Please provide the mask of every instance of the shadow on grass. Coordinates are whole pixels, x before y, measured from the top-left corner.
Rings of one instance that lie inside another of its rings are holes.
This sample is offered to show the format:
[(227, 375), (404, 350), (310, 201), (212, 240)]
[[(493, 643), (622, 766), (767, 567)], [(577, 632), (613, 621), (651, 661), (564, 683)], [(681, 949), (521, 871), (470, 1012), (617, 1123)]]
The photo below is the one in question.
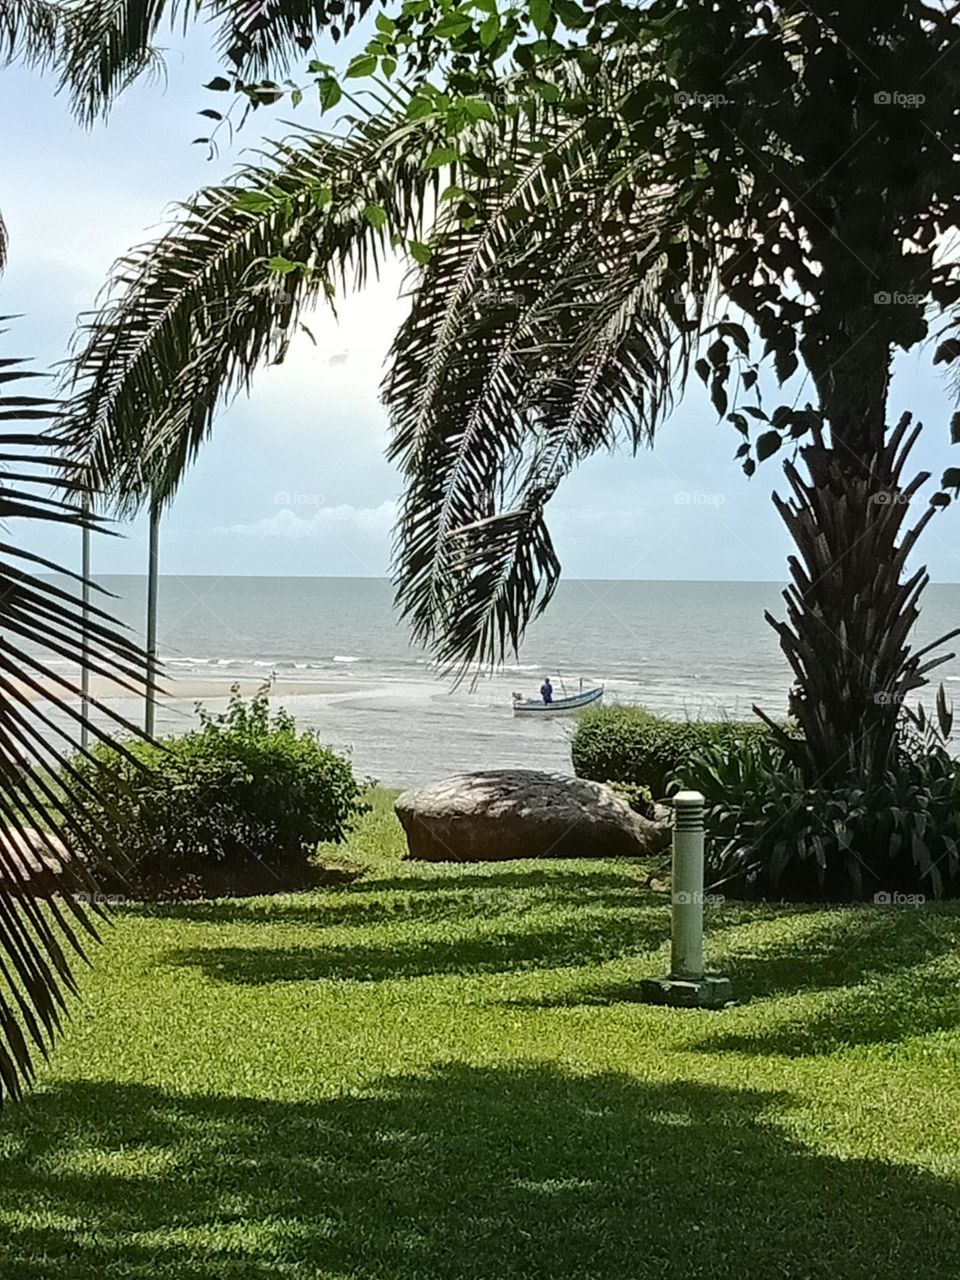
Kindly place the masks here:
[(833, 1158), (791, 1141), (765, 1114), (782, 1096), (685, 1083), (645, 1084), (617, 1075), (570, 1076), (548, 1067), (511, 1070), (452, 1066), (425, 1076), (391, 1078), (363, 1095), (300, 1103), (171, 1094), (137, 1085), (74, 1083), (36, 1096), (0, 1119), (0, 1172), (5, 1220), (2, 1273), (11, 1280), (75, 1280), (119, 1276), (156, 1280), (414, 1280), (685, 1280), (694, 1274), (717, 1280), (767, 1280), (774, 1275), (819, 1280), (929, 1280), (954, 1275), (960, 1204), (957, 1185), (887, 1161)]
[(307, 924), (320, 926), (357, 927), (404, 919), (429, 921), (492, 914), (524, 907), (526, 894), (530, 905), (545, 898), (555, 906), (590, 904), (605, 906), (663, 903), (644, 886), (647, 871), (639, 866), (636, 874), (599, 872), (537, 871), (484, 874), (482, 870), (449, 875), (367, 878), (348, 886), (340, 886), (335, 900), (331, 902), (316, 894), (277, 895), (254, 902), (232, 899), (170, 903), (131, 904), (126, 913), (202, 923), (261, 923), (270, 922)]
[(441, 974), (465, 975), (537, 968), (581, 967), (659, 948), (669, 936), (669, 919), (652, 911), (647, 915), (583, 914), (567, 926), (549, 930), (524, 929), (453, 936), (439, 940), (408, 941), (379, 945), (297, 947), (202, 947), (168, 952), (162, 959), (162, 964), (198, 968), (208, 976), (221, 981), (248, 985), (317, 980), (383, 981)]
[[(951, 978), (924, 982), (922, 970), (941, 959), (955, 957), (960, 946), (960, 904), (950, 903), (922, 909), (848, 908), (820, 919), (820, 909), (788, 908), (778, 914), (800, 921), (799, 931), (754, 954), (720, 952), (716, 967), (732, 979), (737, 1003), (757, 1005), (769, 1000), (803, 993), (825, 997), (816, 1010), (790, 1011), (790, 1024), (734, 1036), (719, 1029), (698, 1045), (701, 1050), (802, 1055), (832, 1052), (842, 1046), (898, 1040), (960, 1025), (960, 965)], [(525, 1007), (560, 1008), (640, 1002), (639, 983), (619, 979), (535, 998), (519, 998), (506, 1002)]]
[(821, 932), (755, 957), (734, 959), (725, 967), (741, 1000), (757, 1002), (768, 996), (794, 995), (806, 991), (821, 997), (813, 1007), (787, 1007), (782, 1024), (761, 1026), (745, 1034), (713, 1033), (697, 1046), (701, 1051), (813, 1056), (855, 1046), (898, 1041), (960, 1027), (960, 904), (953, 903), (921, 908), (860, 908), (846, 915), (843, 930), (832, 937), (827, 923)]

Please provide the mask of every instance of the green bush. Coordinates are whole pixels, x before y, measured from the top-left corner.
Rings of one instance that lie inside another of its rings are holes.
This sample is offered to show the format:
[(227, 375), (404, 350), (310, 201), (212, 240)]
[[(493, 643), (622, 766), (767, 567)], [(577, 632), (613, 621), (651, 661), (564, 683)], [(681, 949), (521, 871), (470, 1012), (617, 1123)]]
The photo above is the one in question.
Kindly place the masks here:
[[(306, 874), (309, 859), (319, 842), (340, 842), (363, 805), (350, 762), (320, 744), (314, 731), (298, 732), (290, 714), (280, 709), (271, 716), (265, 689), (245, 703), (235, 686), (226, 713), (214, 716), (197, 707), (201, 727), (182, 736), (153, 743), (130, 741), (120, 750), (97, 747), (95, 764), (76, 765), (82, 777), (96, 771), (98, 800), (75, 812), (101, 851), (92, 868), (104, 884), (124, 883), (137, 892), (186, 883), (226, 890), (287, 885)], [(114, 842), (130, 860), (121, 864), (107, 851)]]
[(625, 800), (632, 810), (643, 817), (652, 818), (654, 809), (654, 797), (649, 787), (637, 784), (620, 782), (608, 779), (606, 785)]
[(690, 785), (685, 775), (686, 766), (693, 753), (711, 745), (759, 740), (767, 736), (768, 730), (760, 723), (689, 721), (671, 721), (656, 716), (641, 708), (611, 707), (585, 713), (579, 720), (571, 745), (574, 770), (578, 776), (601, 782), (616, 782), (649, 788), (655, 798), (663, 797), (673, 782)]
[(807, 785), (799, 768), (770, 736), (708, 746), (692, 756), (687, 767), (688, 783), (711, 799), (707, 812), (707, 869), (711, 887), (730, 896), (798, 901), (875, 901), (880, 903), (926, 899), (960, 894), (960, 803), (956, 762), (939, 742), (911, 733), (903, 740), (895, 767), (870, 789), (849, 785)]

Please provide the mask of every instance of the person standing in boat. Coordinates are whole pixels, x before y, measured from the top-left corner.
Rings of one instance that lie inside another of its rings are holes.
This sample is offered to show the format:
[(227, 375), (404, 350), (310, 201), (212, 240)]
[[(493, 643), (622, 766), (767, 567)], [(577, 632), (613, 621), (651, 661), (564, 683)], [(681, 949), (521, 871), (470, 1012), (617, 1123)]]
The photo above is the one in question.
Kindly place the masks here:
[(540, 694), (545, 705), (550, 705), (553, 701), (553, 688), (549, 676), (545, 678), (540, 690)]

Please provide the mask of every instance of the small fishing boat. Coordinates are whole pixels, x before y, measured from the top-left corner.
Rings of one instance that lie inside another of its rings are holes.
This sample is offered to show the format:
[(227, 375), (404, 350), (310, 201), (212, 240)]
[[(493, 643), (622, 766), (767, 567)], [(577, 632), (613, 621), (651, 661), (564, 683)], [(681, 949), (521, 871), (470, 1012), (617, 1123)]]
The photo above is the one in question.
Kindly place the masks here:
[(603, 685), (590, 689), (581, 691), (574, 695), (554, 699), (549, 703), (544, 703), (542, 699), (525, 699), (517, 693), (513, 694), (513, 716), (546, 716), (568, 714), (581, 710), (589, 706), (599, 704), (603, 695)]

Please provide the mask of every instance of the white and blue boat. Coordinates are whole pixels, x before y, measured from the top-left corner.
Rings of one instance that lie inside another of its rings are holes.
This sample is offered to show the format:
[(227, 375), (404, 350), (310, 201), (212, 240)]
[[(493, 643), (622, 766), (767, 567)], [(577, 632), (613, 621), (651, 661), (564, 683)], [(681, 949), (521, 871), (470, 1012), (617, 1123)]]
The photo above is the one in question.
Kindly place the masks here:
[(542, 717), (574, 713), (590, 706), (597, 706), (603, 698), (603, 685), (586, 690), (581, 690), (576, 695), (555, 698), (549, 703), (544, 703), (542, 699), (524, 699), (518, 694), (513, 695), (513, 716), (538, 716)]

